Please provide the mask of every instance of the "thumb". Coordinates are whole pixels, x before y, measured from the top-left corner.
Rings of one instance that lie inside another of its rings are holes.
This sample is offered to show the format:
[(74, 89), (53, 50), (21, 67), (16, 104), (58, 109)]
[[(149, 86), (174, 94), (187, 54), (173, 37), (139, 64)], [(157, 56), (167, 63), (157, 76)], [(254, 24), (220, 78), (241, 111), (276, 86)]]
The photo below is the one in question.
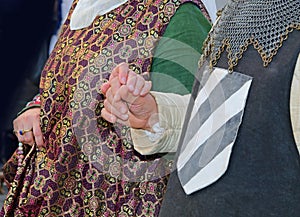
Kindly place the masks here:
[(121, 63), (118, 65), (113, 69), (109, 78), (109, 82), (110, 81), (116, 77), (118, 77), (120, 84), (126, 84), (129, 70), (129, 65), (126, 63)]

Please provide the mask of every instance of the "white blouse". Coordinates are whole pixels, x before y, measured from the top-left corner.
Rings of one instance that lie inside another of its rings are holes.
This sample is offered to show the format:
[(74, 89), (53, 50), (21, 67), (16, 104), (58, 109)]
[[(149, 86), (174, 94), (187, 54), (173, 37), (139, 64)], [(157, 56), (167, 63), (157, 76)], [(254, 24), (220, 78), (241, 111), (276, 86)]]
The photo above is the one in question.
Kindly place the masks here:
[[(96, 17), (102, 15), (111, 11), (123, 4), (127, 2), (129, 0), (79, 0), (71, 16), (70, 25), (71, 30), (75, 30), (79, 29), (84, 28), (90, 25)], [(202, 0), (202, 1), (206, 8), (213, 22), (215, 21), (216, 17), (217, 10), (222, 8), (228, 0)]]

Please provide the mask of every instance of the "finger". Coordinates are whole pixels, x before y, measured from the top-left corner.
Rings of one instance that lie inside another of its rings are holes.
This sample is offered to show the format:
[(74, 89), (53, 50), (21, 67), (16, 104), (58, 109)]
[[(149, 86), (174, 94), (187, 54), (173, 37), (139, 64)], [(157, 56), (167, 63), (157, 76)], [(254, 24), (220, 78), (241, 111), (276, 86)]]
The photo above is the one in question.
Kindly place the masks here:
[(43, 135), (41, 129), (40, 123), (39, 122), (34, 122), (33, 129), (32, 133), (33, 131), (34, 140), (37, 146), (37, 147), (41, 147), (44, 146), (44, 142)]
[(115, 116), (109, 112), (104, 108), (101, 110), (101, 117), (103, 118), (107, 121), (111, 123), (115, 123), (117, 119), (116, 116)]
[[(17, 132), (16, 135), (18, 139), (18, 141), (23, 143), (26, 144), (33, 145), (35, 142), (35, 129), (38, 128), (40, 129), (40, 108), (33, 108), (28, 110), (16, 118), (13, 122), (14, 130), (18, 131)], [(30, 130), (30, 131), (22, 133), (22, 135), (20, 134), (20, 130)], [(40, 133), (38, 129), (37, 133), (38, 137), (41, 136), (41, 131)]]
[[(21, 140), (18, 141), (21, 142), (24, 144), (27, 144), (32, 146), (35, 142), (34, 137), (32, 130), (28, 132), (27, 132), (20, 136)], [(28, 128), (23, 128), (26, 129)]]
[(102, 118), (103, 118), (107, 121), (111, 123), (117, 123), (115, 122), (121, 123), (127, 125), (128, 123), (128, 117), (127, 120), (123, 120), (118, 118), (114, 115), (109, 112), (104, 108), (103, 110), (102, 108), (101, 114)]
[(129, 123), (129, 119), (125, 121), (122, 120), (117, 118), (116, 121), (118, 123), (122, 124), (123, 125), (130, 126)]
[(13, 127), (14, 131), (13, 131), (19, 142), (20, 136), (18, 131), (20, 131), (17, 129), (21, 129), (18, 119), (15, 119), (13, 122)]
[(133, 95), (137, 96), (141, 94), (140, 93), (145, 84), (145, 82), (144, 78), (143, 78), (139, 75), (136, 76), (136, 81), (135, 86), (133, 91)]
[(109, 79), (109, 81), (115, 78), (116, 77), (118, 77), (119, 82), (122, 84), (126, 84), (129, 68), (129, 67), (127, 63), (121, 63), (118, 65), (113, 69)]
[(144, 96), (149, 93), (152, 87), (152, 82), (150, 81), (146, 81), (141, 91), (140, 92), (140, 96)]
[(110, 83), (110, 87), (108, 91), (107, 89), (107, 93), (109, 91), (111, 91), (111, 93), (113, 96), (113, 98), (120, 87), (122, 85), (119, 83), (119, 79), (117, 78), (115, 78), (111, 80)]
[(130, 66), (126, 63), (121, 63), (119, 66), (119, 82), (122, 84), (126, 84), (128, 76), (129, 70), (130, 72), (129, 67)]
[(15, 132), (15, 134), (17, 138), (17, 140), (20, 142), (24, 142), (21, 140), (23, 140), (22, 136), (17, 132)]
[(129, 126), (129, 122), (128, 121), (124, 121), (120, 119), (119, 119), (115, 116), (110, 113), (104, 108), (103, 110), (102, 108), (101, 114), (102, 118), (103, 118), (107, 121), (111, 123), (121, 123), (121, 124)]
[(137, 79), (137, 74), (132, 71), (130, 71), (128, 77), (127, 82), (126, 84), (130, 92), (133, 92), (135, 88)]
[[(111, 104), (108, 100), (104, 100), (104, 107), (106, 110), (108, 112), (113, 115), (122, 120), (127, 120), (128, 118), (128, 111), (127, 107), (125, 112), (123, 109), (123, 106), (120, 110), (120, 107), (121, 103), (118, 103), (118, 105), (115, 104)], [(122, 110), (122, 112), (119, 111)]]
[(103, 94), (106, 95), (107, 90), (110, 88), (110, 83), (108, 82), (106, 82), (102, 84), (100, 89)]
[(115, 98), (119, 98), (123, 101), (129, 104), (131, 104), (140, 96), (134, 96), (129, 90), (127, 85), (122, 85), (119, 89), (117, 93), (116, 94)]
[[(119, 105), (119, 107), (117, 108), (122, 109), (120, 108), (124, 106), (121, 104), (125, 104), (122, 100), (120, 96), (116, 93), (117, 94), (114, 94), (112, 88), (108, 88), (110, 89), (108, 90), (106, 96), (106, 100), (110, 102), (110, 104), (113, 104), (117, 106)], [(122, 113), (126, 112), (123, 107), (122, 112)], [(126, 108), (126, 105), (125, 106)]]
[[(18, 141), (24, 143), (24, 144), (28, 144), (30, 145), (34, 144), (34, 138), (31, 130), (29, 131), (27, 130), (32, 129), (31, 127), (27, 127), (22, 124), (22, 123), (17, 122), (15, 123), (14, 121), (14, 132), (17, 137)], [(25, 132), (21, 132), (20, 134), (20, 131), (24, 131), (25, 129)]]

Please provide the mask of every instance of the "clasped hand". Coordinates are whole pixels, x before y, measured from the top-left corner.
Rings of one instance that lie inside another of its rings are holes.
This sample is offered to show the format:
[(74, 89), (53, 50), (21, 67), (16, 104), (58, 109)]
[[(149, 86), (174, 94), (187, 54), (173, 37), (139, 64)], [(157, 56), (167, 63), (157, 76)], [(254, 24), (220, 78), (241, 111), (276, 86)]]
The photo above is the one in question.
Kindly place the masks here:
[[(141, 76), (133, 72), (125, 62), (117, 66), (112, 72), (110, 76), (109, 81), (101, 86), (101, 91), (106, 97), (104, 104), (104, 108), (102, 109), (101, 116), (106, 120), (113, 123), (119, 122), (128, 126), (139, 129), (152, 130), (152, 125), (158, 121), (157, 113), (158, 113), (156, 102), (154, 98), (150, 93), (151, 85), (151, 81), (147, 81)], [(33, 108), (26, 111), (15, 119), (13, 123), (16, 135), (19, 141), (25, 144), (33, 145), (35, 142), (38, 147), (40, 147), (44, 145), (43, 137), (40, 124), (40, 108)], [(20, 130), (24, 130), (23, 133), (19, 134)]]
[(111, 74), (108, 82), (104, 83), (101, 87), (101, 91), (107, 97), (104, 101), (104, 108), (102, 109), (101, 116), (106, 120), (112, 123), (118, 122), (134, 128), (140, 129), (151, 130), (151, 126), (158, 121), (157, 112), (158, 114), (156, 102), (154, 98), (150, 93), (151, 85), (152, 87), (151, 81), (147, 81), (141, 76), (133, 72), (126, 63), (121, 63), (113, 70)]

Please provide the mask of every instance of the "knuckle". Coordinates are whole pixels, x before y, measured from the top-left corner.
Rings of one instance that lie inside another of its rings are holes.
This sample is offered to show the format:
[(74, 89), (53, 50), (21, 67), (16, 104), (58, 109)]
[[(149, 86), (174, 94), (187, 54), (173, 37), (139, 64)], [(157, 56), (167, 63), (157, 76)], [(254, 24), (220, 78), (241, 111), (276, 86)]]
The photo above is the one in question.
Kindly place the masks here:
[[(105, 109), (106, 108), (108, 107), (108, 101), (106, 100), (105, 99), (103, 103)], [(103, 109), (102, 110), (103, 112)]]

